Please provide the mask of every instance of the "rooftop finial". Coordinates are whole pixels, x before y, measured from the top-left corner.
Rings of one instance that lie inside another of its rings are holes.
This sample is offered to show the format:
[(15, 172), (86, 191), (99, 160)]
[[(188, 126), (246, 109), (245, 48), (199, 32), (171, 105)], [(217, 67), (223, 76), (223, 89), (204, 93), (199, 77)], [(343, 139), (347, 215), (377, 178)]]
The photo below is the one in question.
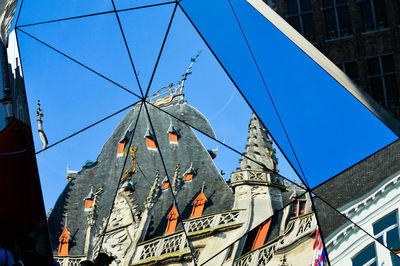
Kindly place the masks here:
[(182, 79), (178, 84), (179, 88), (179, 92), (181, 93), (183, 89), (185, 81), (188, 78), (186, 77), (192, 73), (190, 71), (194, 63), (197, 62), (197, 59), (200, 55), (202, 51), (200, 49), (196, 55), (196, 56), (191, 58), (190, 61), (191, 62), (188, 68), (184, 74), (182, 75)]
[(48, 143), (47, 138), (43, 130), (43, 126), (42, 124), (43, 122), (41, 118), (43, 117), (43, 114), (40, 103), (40, 100), (38, 100), (37, 117), (38, 117), (37, 121), (38, 125), (38, 130), (40, 138), (42, 142), (42, 149), (45, 149), (47, 147)]

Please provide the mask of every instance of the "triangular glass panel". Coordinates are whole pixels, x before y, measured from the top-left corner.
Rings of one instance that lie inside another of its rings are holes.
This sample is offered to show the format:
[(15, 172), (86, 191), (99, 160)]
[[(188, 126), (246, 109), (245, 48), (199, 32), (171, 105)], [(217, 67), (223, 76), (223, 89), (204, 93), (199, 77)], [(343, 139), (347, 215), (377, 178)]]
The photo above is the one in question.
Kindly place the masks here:
[[(42, 142), (39, 134), (37, 130), (37, 124), (32, 124), (34, 142), (36, 151), (40, 151), (36, 156), (40, 176), (42, 189), (44, 196), (46, 210), (53, 208), (58, 198), (69, 181), (68, 178), (68, 172), (75, 174), (75, 170), (78, 171), (96, 162), (103, 146), (110, 137), (117, 126), (132, 107), (64, 141), (53, 146), (48, 146), (48, 149), (41, 151), (42, 147)], [(47, 124), (45, 123), (44, 128), (45, 135), (49, 132), (46, 128)], [(46, 116), (42, 118), (46, 122)]]
[[(170, 113), (172, 117), (185, 123), (212, 139), (225, 144), (237, 151), (243, 151), (246, 144), (246, 139), (249, 130), (258, 131), (253, 134), (262, 134), (270, 146), (272, 142), (270, 135), (255, 116), (253, 124), (249, 125), (253, 112), (202, 40), (180, 9), (176, 13), (155, 73), (148, 95), (148, 101), (158, 108)], [(168, 109), (178, 104), (187, 104), (196, 108), (196, 112), (201, 112), (201, 117), (206, 125), (212, 125), (212, 129), (199, 126), (198, 120), (191, 120), (191, 117), (179, 112), (171, 113)], [(257, 155), (261, 158), (271, 156), (263, 153)], [(292, 176), (290, 164), (286, 164), (289, 171)], [(273, 169), (275, 165), (271, 164), (267, 168)], [(296, 179), (300, 181), (297, 175)]]
[(119, 13), (120, 20), (123, 27), (129, 49), (131, 53), (142, 89), (144, 93), (147, 88), (155, 66), (169, 23), (172, 18), (173, 11), (175, 5), (171, 4), (166, 5), (162, 5), (149, 8), (138, 9)]
[[(352, 222), (339, 212), (317, 196), (313, 199), (318, 220), (320, 231), (325, 243), (329, 260), (332, 265), (400, 265), (400, 259), (396, 254), (399, 245), (398, 238), (398, 229), (393, 231), (385, 231), (385, 240), (396, 245), (390, 248), (384, 245), (380, 238), (377, 239), (373, 237), (373, 226), (369, 224), (369, 228), (360, 227)], [(397, 235), (397, 241), (395, 237)]]
[[(25, 84), (31, 124), (35, 133), (38, 130), (36, 113), (38, 100), (40, 100), (41, 106), (43, 113), (43, 124), (44, 130), (47, 136), (48, 144), (50, 145), (128, 106), (139, 100), (136, 96), (132, 95), (127, 98), (128, 93), (120, 88), (76, 64), (65, 57), (54, 52), (33, 39), (19, 32), (18, 36), (19, 44), (21, 49)], [(38, 149), (41, 145), (36, 146)]]
[[(96, 1), (96, 4), (90, 1), (86, 1), (72, 0), (68, 1), (58, 0), (25, 0), (23, 2), (17, 26), (20, 26), (35, 23), (43, 22), (47, 21), (79, 16), (83, 16), (97, 13), (114, 11), (113, 10), (112, 2), (107, 0)], [(18, 9), (15, 14), (18, 15)]]
[[(314, 187), (397, 139), (398, 137), (375, 116), (348, 91), (352, 88), (354, 95), (357, 89), (352, 84), (345, 87), (340, 83), (323, 67), (296, 45), (279, 29), (256, 10), (248, 1), (238, 0), (220, 2), (183, 0), (179, 3), (183, 8), (254, 110), (265, 124), (297, 172), (303, 172), (310, 186)], [(209, 12), (208, 16), (204, 16), (204, 12), (209, 6), (213, 6), (213, 12)], [(332, 66), (336, 73), (344, 79), (341, 71)], [(289, 27), (280, 17), (279, 20), (282, 25)], [(262, 1), (249, 1), (258, 2), (258, 6), (265, 5)], [(267, 14), (274, 14), (273, 18), (279, 17), (272, 11)]]
[(398, 141), (393, 144), (378, 152), (328, 181), (313, 190), (313, 193), (344, 215), (355, 224), (363, 229), (388, 248), (392, 249), (395, 252), (400, 249), (399, 218), (400, 190), (399, 186), (400, 176), (399, 174), (400, 142)]
[(109, 79), (118, 84), (122, 87), (133, 92), (137, 95), (141, 95), (133, 69), (123, 39), (115, 14), (108, 14), (59, 22), (21, 28), (19, 31), (25, 31), (19, 34), (27, 33), (82, 64), (90, 68)]
[(137, 9), (146, 8), (162, 5), (173, 3), (176, 3), (172, 0), (134, 0), (136, 1), (128, 0), (114, 0), (115, 5), (117, 10)]

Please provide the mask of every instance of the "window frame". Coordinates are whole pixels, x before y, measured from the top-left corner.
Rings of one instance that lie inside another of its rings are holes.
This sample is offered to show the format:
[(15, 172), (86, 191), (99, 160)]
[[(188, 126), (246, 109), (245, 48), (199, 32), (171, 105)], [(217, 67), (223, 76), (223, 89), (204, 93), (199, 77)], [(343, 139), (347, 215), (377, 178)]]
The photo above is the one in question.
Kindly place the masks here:
[[(289, 19), (292, 18), (297, 17), (299, 18), (299, 22), (300, 32), (305, 38), (312, 42), (314, 42), (315, 34), (315, 25), (313, 15), (312, 5), (310, 10), (304, 11), (301, 8), (301, 1), (303, 0), (293, 0), (297, 2), (297, 12), (292, 14), (287, 13), (286, 19), (289, 23)], [(311, 15), (313, 23), (314, 31), (314, 36), (306, 36), (305, 33), (303, 18), (304, 15)], [(286, 6), (288, 6), (288, 1), (286, 1)], [(310, 6), (311, 4), (311, 0), (309, 0), (310, 2)]]
[[(374, 0), (357, 0), (361, 13), (363, 28), (362, 32), (365, 33), (376, 31), (384, 30), (389, 28), (388, 21), (386, 21), (386, 24), (388, 25), (384, 25), (383, 28), (379, 28), (377, 24), (377, 20), (375, 6)], [(364, 17), (362, 13), (362, 11), (361, 4), (364, 2), (369, 2), (371, 10), (372, 22), (373, 29), (371, 30), (367, 30), (365, 27), (366, 24), (365, 23)], [(384, 0), (378, 0), (381, 1), (386, 1)]]
[(372, 242), (372, 243), (363, 248), (362, 250), (358, 252), (355, 256), (351, 258), (352, 264), (353, 266), (354, 264), (353, 260), (363, 252), (369, 248), (369, 247), (373, 245), (374, 247), (375, 254), (374, 258), (371, 259), (362, 265), (360, 266), (369, 266), (373, 264), (375, 261), (378, 266), (378, 258), (377, 256), (378, 254), (375, 242)]
[[(398, 106), (394, 108), (390, 108), (389, 104), (388, 103), (388, 94), (386, 86), (385, 77), (386, 76), (395, 74), (394, 75), (396, 76), (397, 71), (395, 69), (391, 72), (384, 72), (383, 64), (382, 61), (382, 57), (386, 56), (391, 55), (394, 62), (394, 54), (392, 53), (386, 53), (382, 54), (372, 56), (366, 57), (365, 58), (366, 62), (368, 71), (367, 76), (370, 86), (371, 84), (370, 79), (379, 77), (381, 81), (382, 85), (384, 101), (384, 104), (385, 108), (390, 110), (393, 109), (397, 108)], [(369, 71), (368, 62), (369, 59), (375, 59), (373, 58), (377, 58), (379, 63), (379, 73), (370, 75)], [(397, 84), (396, 82), (396, 86), (397, 88)], [(398, 87), (397, 90), (399, 89)], [(395, 64), (394, 67), (395, 68)]]
[(333, 2), (334, 3), (330, 6), (324, 7), (324, 6), (320, 9), (323, 11), (325, 20), (325, 24), (327, 24), (326, 21), (326, 16), (325, 11), (333, 9), (335, 15), (336, 29), (337, 36), (333, 38), (330, 38), (329, 33), (328, 31), (327, 34), (327, 40), (332, 40), (349, 37), (353, 35), (351, 19), (350, 22), (350, 33), (347, 35), (343, 35), (341, 31), (341, 27), (338, 12), (338, 8), (345, 7), (347, 7), (349, 14), (349, 18), (350, 16), (350, 11), (349, 6), (347, 0), (345, 3), (341, 3), (337, 4), (337, 0), (332, 0)]

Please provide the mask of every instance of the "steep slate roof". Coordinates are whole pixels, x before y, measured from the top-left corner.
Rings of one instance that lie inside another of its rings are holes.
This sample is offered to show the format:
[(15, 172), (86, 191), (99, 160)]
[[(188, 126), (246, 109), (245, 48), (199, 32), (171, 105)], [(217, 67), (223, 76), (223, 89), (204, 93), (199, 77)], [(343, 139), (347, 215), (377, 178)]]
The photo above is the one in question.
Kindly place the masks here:
[[(69, 255), (82, 255), (84, 251), (84, 246), (88, 212), (84, 212), (84, 204), (83, 200), (93, 186), (94, 193), (99, 187), (103, 187), (103, 192), (96, 198), (96, 222), (91, 232), (92, 240), (99, 232), (99, 227), (103, 225), (103, 220), (107, 218), (114, 198), (123, 165), (124, 157), (117, 158), (117, 149), (119, 141), (124, 137), (128, 129), (133, 130), (140, 109), (138, 104), (130, 111), (117, 127), (104, 145), (95, 163), (85, 165), (67, 185), (57, 201), (48, 221), (52, 244), (54, 253), (57, 254), (58, 238), (62, 231), (64, 224), (64, 215), (68, 212), (68, 223), (67, 227), (71, 234)], [(203, 182), (205, 182), (204, 192), (208, 199), (204, 210), (204, 214), (212, 213), (231, 209), (233, 205), (234, 195), (219, 173), (209, 154), (197, 137), (192, 129), (147, 103), (147, 108), (157, 137), (171, 182), (175, 171), (176, 165), (180, 163), (180, 189), (176, 195), (184, 220), (190, 217), (193, 199), (200, 193)], [(154, 181), (156, 171), (160, 170), (160, 183), (166, 175), (158, 151), (149, 150), (146, 146), (145, 134), (148, 128), (152, 130), (145, 109), (143, 105), (136, 129), (133, 134), (132, 147), (136, 146), (140, 147), (136, 154), (137, 159), (136, 173), (125, 181), (132, 181), (135, 187), (135, 191), (128, 195), (139, 211), (144, 211), (144, 202)], [(159, 107), (164, 110), (192, 125), (210, 136), (216, 137), (209, 123), (203, 115), (179, 96), (170, 103)], [(147, 234), (148, 239), (164, 233), (166, 225), (166, 217), (172, 206), (173, 201), (170, 190), (163, 192), (159, 192), (158, 198), (153, 208), (154, 212)], [(178, 145), (169, 143), (168, 129), (171, 123), (180, 134)], [(184, 183), (182, 174), (189, 168), (191, 163), (198, 172), (191, 182)], [(124, 171), (130, 167), (132, 157), (128, 156)], [(129, 154), (128, 147), (124, 150)], [(126, 183), (122, 182), (121, 187)]]
[[(361, 197), (371, 191), (380, 186), (383, 181), (400, 170), (400, 141), (396, 141), (387, 147), (362, 161), (313, 190), (315, 194), (323, 199), (333, 207), (338, 208)], [(327, 205), (313, 199), (314, 201), (321, 227), (324, 228), (326, 236), (344, 224), (347, 220), (342, 218), (331, 208)], [(326, 215), (331, 212), (333, 215)], [(331, 211), (327, 209), (332, 209)], [(326, 213), (322, 215), (325, 211)]]

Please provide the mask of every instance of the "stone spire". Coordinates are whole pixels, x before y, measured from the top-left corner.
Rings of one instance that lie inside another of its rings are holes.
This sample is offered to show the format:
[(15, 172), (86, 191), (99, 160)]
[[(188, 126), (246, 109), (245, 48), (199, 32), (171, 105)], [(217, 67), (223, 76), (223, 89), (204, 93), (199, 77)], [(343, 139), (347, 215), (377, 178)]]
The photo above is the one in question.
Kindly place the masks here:
[(172, 188), (173, 192), (175, 195), (177, 194), (179, 189), (180, 189), (181, 181), (180, 177), (179, 179), (180, 164), (177, 164), (175, 170), (172, 183)]
[(262, 165), (271, 170), (276, 170), (277, 159), (275, 155), (275, 150), (272, 146), (272, 140), (268, 137), (267, 130), (264, 128), (255, 114), (253, 114), (249, 124), (248, 133), (249, 131), (249, 136), (247, 137), (248, 143), (246, 146), (246, 150), (245, 155), (240, 161), (240, 170), (266, 170)]

